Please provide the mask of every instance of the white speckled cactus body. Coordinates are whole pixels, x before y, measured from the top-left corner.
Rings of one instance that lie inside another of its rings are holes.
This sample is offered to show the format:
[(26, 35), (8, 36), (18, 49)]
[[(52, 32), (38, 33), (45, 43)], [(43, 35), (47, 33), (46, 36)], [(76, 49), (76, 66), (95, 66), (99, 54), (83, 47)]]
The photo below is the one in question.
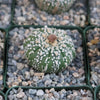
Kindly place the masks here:
[(64, 12), (68, 10), (73, 4), (76, 0), (35, 0), (35, 1), (37, 5), (40, 9), (52, 14), (54, 14)]
[(33, 33), (25, 40), (24, 45), (26, 55), (29, 62), (30, 67), (31, 66), (36, 70), (41, 72), (50, 73), (55, 73), (61, 71), (67, 67), (72, 61), (75, 56), (75, 50), (73, 42), (70, 36), (67, 35), (66, 31), (58, 29), (53, 28), (49, 28), (45, 26), (44, 28), (40, 28), (34, 29)]

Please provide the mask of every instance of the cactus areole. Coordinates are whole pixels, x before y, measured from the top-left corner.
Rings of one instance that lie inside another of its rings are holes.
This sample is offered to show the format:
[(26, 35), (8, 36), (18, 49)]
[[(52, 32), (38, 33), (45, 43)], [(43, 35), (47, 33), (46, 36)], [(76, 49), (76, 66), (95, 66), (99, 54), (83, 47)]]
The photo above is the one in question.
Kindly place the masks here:
[(67, 11), (68, 11), (68, 10), (73, 4), (76, 0), (35, 0), (35, 1), (37, 5), (40, 9), (52, 14), (56, 14), (61, 13)]
[(28, 60), (30, 66), (31, 66), (36, 70), (40, 72), (51, 73), (56, 73), (63, 70), (64, 69), (70, 64), (75, 56), (75, 50), (73, 42), (70, 36), (68, 36), (66, 31), (58, 29), (52, 28), (48, 28), (46, 25), (44, 28), (40, 28), (34, 29), (32, 34), (30, 34), (28, 38), (24, 41), (24, 45), (26, 56)]
[(54, 35), (52, 34), (48, 36), (48, 38), (49, 42), (53, 43), (56, 39), (57, 41), (57, 37)]

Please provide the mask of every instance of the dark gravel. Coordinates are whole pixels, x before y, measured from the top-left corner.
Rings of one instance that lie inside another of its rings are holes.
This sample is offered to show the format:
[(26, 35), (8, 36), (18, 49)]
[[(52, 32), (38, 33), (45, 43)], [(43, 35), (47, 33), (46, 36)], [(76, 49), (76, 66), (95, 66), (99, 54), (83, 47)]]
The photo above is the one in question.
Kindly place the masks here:
[(97, 95), (97, 100), (100, 100), (100, 90), (99, 93)]
[(100, 85), (100, 28), (93, 28), (95, 29), (91, 29), (86, 33), (88, 33), (87, 38), (88, 52), (89, 59), (89, 63), (91, 71), (90, 70), (91, 74), (91, 80), (90, 81), (93, 87), (98, 86), (96, 85)]
[(92, 25), (96, 25), (100, 26), (100, 1), (98, 0), (90, 0), (89, 4), (90, 6), (90, 17), (91, 23)]
[(10, 25), (11, 17), (11, 5), (9, 4), (4, 4), (0, 3), (0, 27), (2, 28), (6, 28)]
[(5, 33), (0, 30), (0, 90), (4, 89), (3, 88), (3, 65), (4, 53), (4, 43), (5, 39), (4, 41), (5, 35)]
[(1, 94), (0, 96), (0, 100), (4, 100), (3, 96)]

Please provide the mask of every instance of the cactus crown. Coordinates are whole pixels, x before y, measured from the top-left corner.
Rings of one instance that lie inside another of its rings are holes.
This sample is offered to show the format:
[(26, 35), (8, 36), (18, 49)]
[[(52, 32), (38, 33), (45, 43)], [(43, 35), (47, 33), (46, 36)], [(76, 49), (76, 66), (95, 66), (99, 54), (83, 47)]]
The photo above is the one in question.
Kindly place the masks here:
[(55, 14), (58, 13), (64, 12), (68, 10), (76, 0), (35, 0), (35, 1), (37, 5), (40, 9), (48, 12), (49, 13)]
[(75, 50), (73, 42), (70, 36), (67, 35), (66, 31), (58, 29), (58, 30), (54, 28), (43, 27), (45, 28), (40, 28), (34, 29), (33, 34), (32, 34), (25, 40), (24, 45), (26, 55), (30, 65), (34, 67), (34, 69), (38, 70), (39, 71), (45, 72), (47, 73), (58, 72), (65, 68), (65, 67), (69, 65), (75, 56)]

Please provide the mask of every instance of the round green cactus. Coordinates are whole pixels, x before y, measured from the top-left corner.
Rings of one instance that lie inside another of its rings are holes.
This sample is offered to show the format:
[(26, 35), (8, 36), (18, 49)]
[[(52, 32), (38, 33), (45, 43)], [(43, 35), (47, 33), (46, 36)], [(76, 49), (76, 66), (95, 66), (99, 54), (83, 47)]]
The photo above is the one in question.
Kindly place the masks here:
[(54, 14), (64, 12), (68, 10), (73, 4), (76, 0), (35, 0), (35, 1), (37, 5), (40, 9), (52, 14)]
[(30, 67), (31, 66), (38, 71), (48, 73), (55, 73), (61, 71), (69, 65), (75, 56), (75, 50), (73, 42), (70, 36), (68, 36), (66, 31), (58, 29), (52, 28), (48, 28), (46, 25), (44, 28), (40, 28), (34, 29), (32, 34), (24, 41), (24, 45), (26, 56), (29, 62)]

